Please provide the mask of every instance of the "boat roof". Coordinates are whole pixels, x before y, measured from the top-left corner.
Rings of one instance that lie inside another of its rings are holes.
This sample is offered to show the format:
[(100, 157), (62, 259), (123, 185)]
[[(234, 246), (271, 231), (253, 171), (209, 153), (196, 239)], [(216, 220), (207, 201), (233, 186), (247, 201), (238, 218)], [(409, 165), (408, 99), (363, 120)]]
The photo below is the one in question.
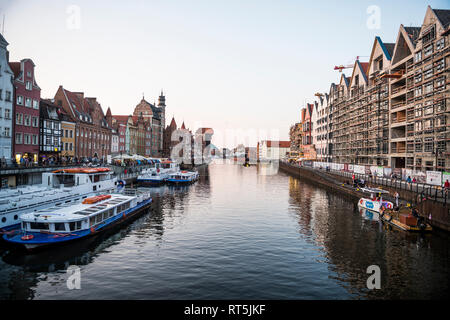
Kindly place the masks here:
[(95, 173), (100, 173), (109, 172), (111, 171), (110, 168), (104, 168), (106, 167), (98, 168), (90, 168), (82, 167), (80, 168), (73, 168), (61, 169), (53, 171), (51, 172), (56, 173), (86, 173), (90, 174)]
[(376, 188), (361, 188), (360, 190), (364, 192), (371, 193), (384, 193), (388, 194), (389, 192), (385, 190)]
[(131, 200), (136, 197), (119, 194), (111, 194), (111, 198), (92, 204), (85, 204), (81, 203), (71, 204), (63, 204), (39, 210), (35, 212), (24, 214), (20, 216), (21, 220), (29, 222), (47, 222), (51, 223), (58, 222), (65, 222), (73, 220), (76, 221), (97, 213), (103, 210), (112, 208), (124, 202)]

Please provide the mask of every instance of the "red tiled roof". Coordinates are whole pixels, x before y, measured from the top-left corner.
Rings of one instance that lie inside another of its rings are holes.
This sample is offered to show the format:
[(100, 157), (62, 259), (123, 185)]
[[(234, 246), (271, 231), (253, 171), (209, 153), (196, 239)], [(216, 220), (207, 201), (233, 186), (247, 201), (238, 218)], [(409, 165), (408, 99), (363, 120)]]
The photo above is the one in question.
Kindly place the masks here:
[(19, 76), (21, 69), (21, 63), (19, 62), (10, 62), (9, 64), (14, 74), (14, 78), (17, 78)]
[(113, 118), (118, 122), (125, 123), (125, 125), (128, 121), (129, 116), (127, 115), (112, 115)]
[(362, 68), (364, 73), (367, 73), (368, 68), (369, 64), (370, 63), (366, 62), (364, 63), (360, 63), (360, 64)]
[(273, 147), (286, 148), (290, 148), (290, 141), (267, 141), (267, 147)]

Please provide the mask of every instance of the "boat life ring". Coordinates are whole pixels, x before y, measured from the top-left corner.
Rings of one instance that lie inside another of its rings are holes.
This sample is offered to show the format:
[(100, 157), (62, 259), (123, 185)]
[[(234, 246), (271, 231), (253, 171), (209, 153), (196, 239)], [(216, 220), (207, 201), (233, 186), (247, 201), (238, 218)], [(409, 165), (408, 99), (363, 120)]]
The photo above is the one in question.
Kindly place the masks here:
[(123, 187), (126, 183), (125, 181), (121, 180), (118, 181), (119, 186)]
[(96, 231), (94, 227), (91, 227), (90, 229), (91, 233), (95, 233), (95, 231)]
[(30, 235), (25, 235), (20, 238), (25, 241), (30, 240), (31, 240), (35, 237), (33, 235), (29, 234)]
[(360, 202), (361, 206), (363, 204), (363, 200), (361, 198)]

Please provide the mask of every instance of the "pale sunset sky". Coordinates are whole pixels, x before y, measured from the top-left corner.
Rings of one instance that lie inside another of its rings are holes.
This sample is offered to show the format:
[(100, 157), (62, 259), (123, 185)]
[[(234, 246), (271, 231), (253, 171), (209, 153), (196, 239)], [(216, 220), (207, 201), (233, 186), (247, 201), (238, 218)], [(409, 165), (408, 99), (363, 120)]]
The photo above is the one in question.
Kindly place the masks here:
[[(367, 61), (375, 36), (380, 36), (384, 42), (395, 42), (400, 24), (407, 26), (420, 26), (423, 21), (427, 6), (437, 9), (449, 9), (449, 2), (441, 0), (431, 1), (334, 1), (196, 0), (183, 1), (169, 0), (130, 1), (0, 0), (0, 25), (5, 17), (4, 36), (9, 43), (10, 61), (19, 61), (24, 58), (31, 58), (36, 65), (36, 77), (43, 98), (53, 98), (59, 84), (72, 91), (84, 91), (86, 96), (96, 96), (105, 111), (109, 106), (114, 114), (131, 114), (144, 93), (147, 101), (154, 103), (162, 88), (166, 96), (166, 124), (174, 115), (178, 125), (184, 121), (189, 128), (212, 127), (217, 133), (213, 141), (218, 146), (234, 147), (240, 141), (255, 147), (259, 135), (272, 132), (272, 138), (289, 140), (289, 127), (300, 119), (300, 109), (308, 102), (314, 102), (314, 92), (328, 92), (331, 82), (337, 82), (340, 74), (332, 69), (335, 65), (352, 64), (358, 55), (361, 61)], [(372, 5), (379, 7), (379, 27), (368, 27), (369, 9)], [(241, 136), (244, 141), (224, 139), (226, 132), (233, 132)]]

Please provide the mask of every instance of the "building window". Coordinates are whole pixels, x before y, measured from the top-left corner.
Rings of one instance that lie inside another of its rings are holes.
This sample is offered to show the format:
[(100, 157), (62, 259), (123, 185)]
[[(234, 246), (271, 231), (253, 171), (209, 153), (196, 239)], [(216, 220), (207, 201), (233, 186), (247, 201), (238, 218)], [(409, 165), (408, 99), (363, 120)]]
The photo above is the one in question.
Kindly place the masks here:
[(9, 127), (5, 127), (4, 130), (4, 136), (6, 137), (10, 137), (10, 128)]
[(16, 133), (15, 138), (15, 143), (18, 144), (22, 144), (22, 133)]
[(30, 91), (32, 90), (32, 82), (30, 81), (26, 81), (26, 89)]
[(415, 52), (414, 60), (416, 63), (422, 60), (422, 52), (420, 51), (416, 53)]
[(16, 116), (16, 125), (22, 125), (23, 123), (23, 114), (19, 113), (17, 113)]
[(27, 126), (31, 126), (31, 117), (30, 115), (26, 115), (25, 113), (24, 118), (24, 125)]
[(10, 91), (6, 91), (5, 94), (5, 100), (7, 101), (11, 101), (11, 92)]
[(31, 109), (31, 99), (30, 98), (26, 98), (25, 101), (25, 105), (26, 107), (30, 107)]
[(34, 135), (32, 136), (33, 142), (32, 140), (33, 145), (38, 145), (38, 135)]
[(19, 105), (23, 105), (23, 96), (19, 96), (18, 94), (17, 98), (17, 102), (15, 102)]
[(38, 108), (39, 110), (39, 104), (37, 100), (33, 100), (33, 108), (37, 110)]
[(443, 49), (445, 46), (445, 38), (442, 38), (436, 42), (436, 49), (439, 50)]
[(24, 134), (24, 144), (31, 144), (30, 134), (29, 136), (29, 134)]
[(32, 120), (32, 126), (34, 127), (38, 127), (39, 122), (39, 118), (37, 117), (33, 117)]
[(432, 54), (433, 52), (433, 46), (432, 44), (424, 48), (424, 57), (426, 57)]
[(10, 116), (11, 118), (10, 110), (9, 109), (5, 109), (5, 119), (11, 119)]

